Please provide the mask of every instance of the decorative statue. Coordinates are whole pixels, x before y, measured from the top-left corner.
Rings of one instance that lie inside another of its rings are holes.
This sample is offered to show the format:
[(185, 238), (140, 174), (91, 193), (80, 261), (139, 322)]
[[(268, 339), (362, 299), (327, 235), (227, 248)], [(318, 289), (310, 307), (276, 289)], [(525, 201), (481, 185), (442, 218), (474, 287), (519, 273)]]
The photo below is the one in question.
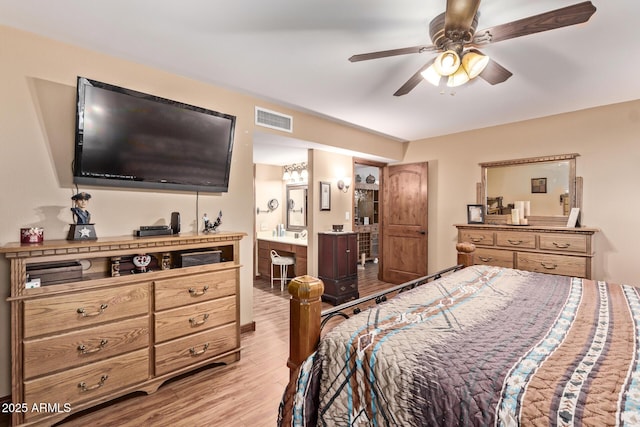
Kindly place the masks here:
[(219, 213), (216, 220), (212, 223), (209, 219), (206, 213), (204, 214), (203, 218), (204, 226), (204, 230), (202, 230), (206, 233), (211, 232), (217, 232), (217, 228), (221, 225), (222, 211), (219, 211)]
[(71, 208), (76, 224), (90, 224), (91, 216), (89, 212), (86, 208), (91, 195), (85, 192), (81, 192), (76, 194), (71, 198), (75, 203), (75, 207)]

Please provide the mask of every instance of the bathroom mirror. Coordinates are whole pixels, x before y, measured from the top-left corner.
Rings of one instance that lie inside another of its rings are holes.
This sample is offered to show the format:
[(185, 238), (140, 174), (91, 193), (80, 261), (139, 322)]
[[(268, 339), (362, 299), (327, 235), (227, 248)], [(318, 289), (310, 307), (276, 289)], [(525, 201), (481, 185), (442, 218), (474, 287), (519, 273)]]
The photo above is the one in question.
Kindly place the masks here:
[(307, 184), (290, 184), (286, 186), (286, 223), (287, 230), (304, 230), (307, 226)]
[(486, 223), (505, 223), (510, 215), (515, 201), (530, 201), (530, 216), (539, 222), (565, 222), (572, 207), (580, 207), (578, 194), (582, 188), (577, 189), (576, 182), (576, 158), (578, 154), (569, 154), (481, 163), (482, 175), (478, 203), (485, 205)]

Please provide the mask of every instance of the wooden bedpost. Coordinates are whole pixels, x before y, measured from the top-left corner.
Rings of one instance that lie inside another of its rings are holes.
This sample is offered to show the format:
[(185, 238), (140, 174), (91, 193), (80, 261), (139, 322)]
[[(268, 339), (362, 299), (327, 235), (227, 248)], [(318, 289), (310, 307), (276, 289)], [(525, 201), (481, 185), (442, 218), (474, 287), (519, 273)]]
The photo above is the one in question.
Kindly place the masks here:
[(288, 289), (291, 296), (290, 303), (290, 352), (287, 364), (292, 376), (305, 359), (316, 350), (320, 337), (320, 331), (322, 304), (321, 297), (324, 291), (324, 284), (320, 279), (305, 275), (293, 279), (289, 284)]
[(456, 245), (457, 253), (458, 251), (457, 258), (457, 263), (465, 266), (463, 267), (468, 267), (474, 265), (474, 253), (476, 248), (474, 244), (467, 242), (461, 242)]

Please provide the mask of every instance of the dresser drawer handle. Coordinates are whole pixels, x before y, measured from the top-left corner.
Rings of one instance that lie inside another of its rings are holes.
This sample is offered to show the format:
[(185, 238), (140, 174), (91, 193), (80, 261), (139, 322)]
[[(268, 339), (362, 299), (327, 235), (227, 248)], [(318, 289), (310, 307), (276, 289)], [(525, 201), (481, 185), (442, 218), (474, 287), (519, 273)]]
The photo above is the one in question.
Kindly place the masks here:
[(559, 266), (556, 264), (549, 264), (542, 262), (539, 263), (546, 269), (549, 270), (553, 270), (557, 268)]
[(471, 236), (469, 237), (472, 242), (476, 243), (480, 242), (484, 240), (484, 236), (479, 237), (475, 237)]
[(79, 308), (77, 309), (77, 313), (82, 315), (82, 317), (92, 317), (97, 316), (101, 314), (108, 308), (108, 304), (101, 304), (99, 310), (95, 312), (90, 314), (86, 312), (84, 308)]
[(197, 291), (197, 290), (193, 288), (189, 288), (189, 292), (192, 297), (196, 297), (201, 296), (205, 294), (209, 288), (209, 286), (207, 285), (203, 287), (202, 291)]
[(345, 286), (341, 286), (340, 289), (341, 291), (345, 291), (346, 289), (346, 287)]
[(509, 239), (507, 240), (510, 244), (515, 245), (519, 245), (524, 242), (522, 241), (524, 240), (513, 240)]
[(485, 262), (489, 262), (493, 260), (493, 258), (491, 257), (479, 257), (481, 261)]
[(100, 344), (92, 349), (87, 349), (87, 348), (84, 344), (78, 345), (77, 349), (80, 354), (88, 354), (95, 353), (102, 350), (108, 343), (108, 340), (104, 339), (100, 340)]
[(189, 349), (190, 354), (192, 357), (196, 357), (201, 355), (205, 353), (208, 349), (209, 345), (209, 343), (207, 343), (202, 346), (202, 350), (198, 351), (194, 347)]
[(570, 243), (562, 243), (552, 242), (554, 246), (558, 248), (563, 249), (570, 247)]
[(209, 314), (207, 313), (202, 316), (202, 320), (199, 321), (195, 318), (189, 318), (189, 321), (192, 327), (195, 327), (200, 326), (206, 323), (209, 317)]
[(101, 388), (104, 384), (108, 378), (108, 375), (104, 374), (106, 375), (102, 375), (100, 381), (96, 384), (92, 386), (88, 387), (85, 382), (78, 383), (78, 387), (82, 390), (80, 391), (85, 392), (95, 390)]

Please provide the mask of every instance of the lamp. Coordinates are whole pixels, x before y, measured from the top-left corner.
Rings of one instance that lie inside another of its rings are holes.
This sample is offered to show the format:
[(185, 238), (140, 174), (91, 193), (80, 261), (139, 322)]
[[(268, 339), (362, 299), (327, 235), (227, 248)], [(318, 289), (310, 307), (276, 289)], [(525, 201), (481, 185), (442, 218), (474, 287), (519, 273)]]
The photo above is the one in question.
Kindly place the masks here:
[(288, 165), (283, 166), (284, 173), (282, 179), (286, 181), (294, 183), (297, 182), (303, 182), (307, 181), (308, 177), (307, 165), (305, 161), (304, 163)]
[(289, 181), (291, 178), (291, 174), (289, 170), (289, 166), (283, 166), (284, 171), (282, 179), (284, 180), (282, 181)]
[(457, 87), (462, 85), (466, 83), (471, 79), (463, 67), (459, 67), (457, 71), (449, 76), (447, 82), (447, 87)]
[(459, 54), (453, 50), (448, 50), (439, 54), (431, 65), (421, 72), (423, 78), (435, 86), (439, 86), (442, 77), (448, 77), (446, 86), (453, 87), (461, 86), (479, 75), (486, 67), (491, 59), (487, 56), (482, 54), (476, 50), (472, 49), (463, 53), (461, 58)]
[(345, 177), (342, 179), (338, 180), (336, 184), (338, 189), (344, 193), (348, 192), (349, 188), (351, 184), (351, 178), (349, 177)]
[(469, 50), (462, 58), (462, 66), (468, 75), (470, 80), (478, 76), (485, 69), (489, 62), (489, 57), (481, 54), (474, 50)]
[(448, 76), (456, 72), (460, 65), (460, 57), (455, 51), (451, 50), (447, 50), (437, 56), (433, 64), (436, 72), (442, 76)]

